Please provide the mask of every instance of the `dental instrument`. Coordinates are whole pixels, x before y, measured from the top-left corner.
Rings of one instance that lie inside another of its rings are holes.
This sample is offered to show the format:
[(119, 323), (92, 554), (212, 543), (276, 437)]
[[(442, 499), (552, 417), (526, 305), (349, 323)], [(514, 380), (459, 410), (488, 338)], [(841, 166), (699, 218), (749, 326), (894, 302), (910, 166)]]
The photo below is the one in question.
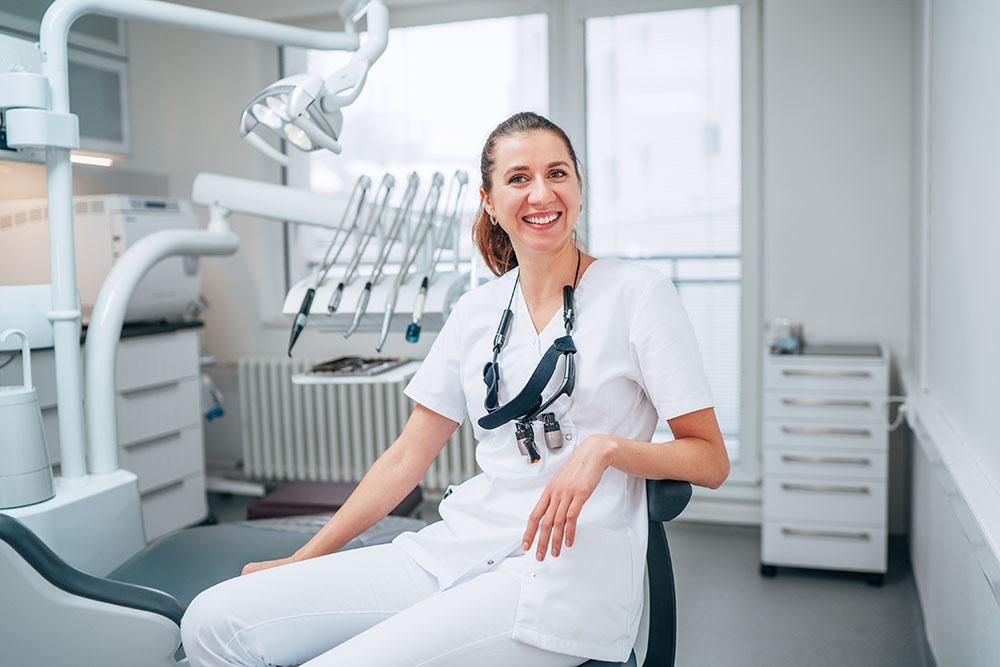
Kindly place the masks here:
[(344, 333), (344, 337), (348, 338), (358, 327), (362, 317), (365, 313), (370, 298), (372, 287), (379, 279), (392, 248), (396, 241), (403, 223), (408, 217), (419, 186), (419, 178), (416, 172), (412, 172), (408, 179), (408, 183), (392, 225), (380, 250), (370, 276), (359, 298), (352, 321)]
[[(348, 239), (355, 228), (363, 207), (366, 194), (371, 185), (371, 179), (365, 175), (361, 175), (356, 182), (340, 223), (329, 245), (317, 271), (317, 277), (313, 286), (307, 290), (292, 326), (287, 353), (291, 358), (292, 348), (306, 325), (316, 290), (322, 285), (327, 275), (339, 256)], [(357, 198), (355, 213), (334, 256), (330, 260), (330, 254), (345, 228), (345, 223), (351, 211)]]
[(394, 284), (388, 297), (379, 340), (375, 350), (380, 353), (386, 339), (390, 322), (395, 308), (399, 290), (419, 252), (424, 241), (433, 225), (433, 220), (441, 194), (444, 178), (440, 172), (435, 172), (425, 200), (424, 206), (415, 233), (404, 253), (404, 258)]
[[(339, 306), (345, 285), (351, 281), (358, 267), (369, 242), (374, 235), (377, 227), (379, 227), (385, 212), (388, 200), (395, 185), (395, 178), (389, 173), (385, 174), (373, 199), (371, 214), (358, 242), (355, 252), (348, 265), (344, 274), (329, 301), (327, 307), (328, 316), (333, 314)], [(380, 192), (382, 196), (380, 201), (379, 197)]]
[(434, 276), (443, 251), (452, 235), (455, 224), (458, 220), (461, 200), (464, 189), (468, 182), (468, 174), (460, 169), (455, 171), (449, 190), (457, 183), (457, 193), (454, 198), (454, 206), (450, 215), (446, 213), (440, 234), (435, 245), (437, 252), (427, 272), (423, 278), (421, 284), (415, 304), (411, 323), (407, 329), (405, 337), (408, 342), (414, 343), (418, 342), (421, 329), (420, 322), (422, 318), (428, 287)]

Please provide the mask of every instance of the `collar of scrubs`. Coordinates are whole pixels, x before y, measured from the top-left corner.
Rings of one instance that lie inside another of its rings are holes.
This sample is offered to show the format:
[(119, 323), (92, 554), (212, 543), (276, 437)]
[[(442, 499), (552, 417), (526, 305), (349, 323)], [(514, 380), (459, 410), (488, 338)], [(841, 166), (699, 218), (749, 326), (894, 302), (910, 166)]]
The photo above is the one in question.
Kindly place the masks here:
[[(512, 420), (531, 421), (563, 394), (571, 396), (575, 383), (575, 367), (572, 355), (577, 351), (571, 334), (575, 319), (573, 286), (565, 285), (563, 317), (566, 334), (556, 339), (545, 353), (524, 387), (513, 399), (503, 406), (499, 406), (499, 369), (498, 356), (505, 340), (512, 314), (509, 305), (503, 314), (494, 343), (494, 359), (484, 367), (484, 381), (487, 387), (485, 403), (487, 414), (477, 421), (482, 428), (492, 430)], [(554, 374), (558, 358), (563, 355), (567, 356), (563, 381), (553, 396), (543, 402), (542, 392)]]

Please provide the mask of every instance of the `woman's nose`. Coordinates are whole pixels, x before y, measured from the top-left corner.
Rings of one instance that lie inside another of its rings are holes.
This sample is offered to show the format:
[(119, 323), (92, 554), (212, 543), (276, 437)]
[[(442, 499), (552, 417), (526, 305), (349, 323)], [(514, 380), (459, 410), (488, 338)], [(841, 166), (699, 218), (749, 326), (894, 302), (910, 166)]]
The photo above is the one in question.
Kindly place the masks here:
[(536, 179), (529, 193), (529, 202), (534, 204), (539, 203), (546, 203), (552, 200), (553, 194), (552, 189), (545, 179)]

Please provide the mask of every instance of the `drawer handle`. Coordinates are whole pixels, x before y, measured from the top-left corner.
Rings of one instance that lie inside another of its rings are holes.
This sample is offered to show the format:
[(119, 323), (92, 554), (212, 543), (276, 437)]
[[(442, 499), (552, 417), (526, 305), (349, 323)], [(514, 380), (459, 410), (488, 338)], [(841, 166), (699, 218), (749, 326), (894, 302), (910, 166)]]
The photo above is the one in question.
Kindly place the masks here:
[(176, 380), (169, 380), (128, 389), (119, 390), (117, 393), (121, 396), (127, 396), (143, 392), (162, 389), (180, 384), (180, 380), (174, 379)]
[(866, 533), (848, 533), (833, 531), (813, 530), (809, 530), (782, 528), (782, 533), (787, 536), (816, 537), (839, 538), (866, 541), (871, 539), (870, 535)]
[(781, 400), (784, 405), (795, 406), (823, 406), (868, 408), (872, 406), (871, 402), (866, 400), (827, 399), (803, 398), (785, 398)]
[(121, 448), (128, 449), (139, 448), (159, 443), (180, 437), (182, 433), (183, 429), (177, 429), (163, 434), (159, 434), (148, 438), (121, 444)]
[(858, 429), (825, 427), (797, 427), (783, 426), (782, 431), (786, 434), (809, 435), (841, 435), (865, 437), (871, 436), (872, 432), (868, 429)]
[(782, 461), (789, 463), (801, 463), (824, 464), (847, 465), (860, 465), (867, 466), (871, 465), (871, 460), (867, 458), (823, 457), (825, 456), (804, 456), (782, 455)]
[(869, 487), (853, 487), (825, 485), (816, 485), (798, 484), (782, 483), (781, 488), (787, 491), (801, 491), (821, 493), (846, 493), (867, 495), (871, 493)]
[(782, 369), (782, 375), (790, 377), (798, 376), (815, 377), (857, 378), (871, 378), (872, 374), (868, 371), (848, 371), (826, 370), (800, 370)]

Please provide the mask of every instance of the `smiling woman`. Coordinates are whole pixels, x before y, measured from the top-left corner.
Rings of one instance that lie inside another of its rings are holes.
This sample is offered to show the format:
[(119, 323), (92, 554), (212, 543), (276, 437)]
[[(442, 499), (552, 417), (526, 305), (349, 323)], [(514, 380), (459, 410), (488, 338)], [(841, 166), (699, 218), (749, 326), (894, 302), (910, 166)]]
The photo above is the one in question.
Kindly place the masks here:
[(480, 161), (482, 206), (473, 225), (474, 239), (489, 268), (499, 275), (518, 265), (518, 257), (524, 258), (530, 253), (550, 253), (558, 249), (563, 260), (574, 254), (575, 236), (570, 237), (580, 212), (582, 184), (578, 159), (570, 141), (562, 129), (541, 116), (527, 111), (512, 116), (495, 128), (486, 141)]
[[(675, 479), (715, 488), (727, 478), (729, 464), (693, 331), (671, 281), (654, 269), (612, 258), (597, 260), (578, 249), (572, 232), (580, 211), (580, 182), (575, 153), (564, 132), (545, 118), (530, 112), (515, 114), (493, 130), (481, 154), (482, 206), (476, 228), (488, 262), (516, 267), (461, 296), (404, 393), (417, 404), (402, 434), (374, 463), (346, 503), (304, 547), (288, 558), (246, 565), (243, 577), (210, 588), (193, 601), (181, 629), (192, 664), (207, 667), (255, 664), (307, 664), (312, 667), (352, 664), (493, 665), (523, 664), (541, 667), (570, 667), (588, 659), (625, 661), (635, 645), (641, 619), (648, 519), (645, 479)], [(386, 514), (417, 484), (458, 426), (468, 418), (477, 440), (476, 459), (483, 472), (452, 488), (438, 508), (442, 520), (414, 533), (402, 533), (391, 544), (337, 552), (344, 544)], [(651, 441), (658, 420), (668, 422), (676, 438), (668, 442)], [(497, 313), (502, 312), (500, 331), (494, 335)]]

